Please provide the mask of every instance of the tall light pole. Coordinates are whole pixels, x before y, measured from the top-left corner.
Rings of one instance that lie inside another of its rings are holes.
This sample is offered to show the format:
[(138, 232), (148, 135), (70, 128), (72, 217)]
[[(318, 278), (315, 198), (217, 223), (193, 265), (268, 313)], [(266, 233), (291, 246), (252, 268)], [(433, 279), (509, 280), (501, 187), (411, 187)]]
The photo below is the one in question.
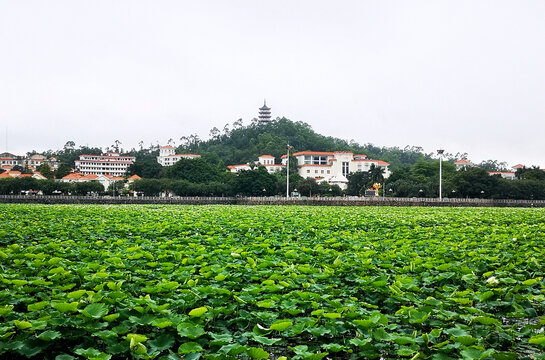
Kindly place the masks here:
[(440, 162), (439, 171), (439, 201), (442, 201), (442, 156), (444, 152), (443, 148), (436, 151), (438, 152)]
[(288, 142), (287, 147), (287, 160), (286, 167), (287, 173), (286, 190), (286, 197), (289, 198), (289, 168), (290, 150), (290, 146)]

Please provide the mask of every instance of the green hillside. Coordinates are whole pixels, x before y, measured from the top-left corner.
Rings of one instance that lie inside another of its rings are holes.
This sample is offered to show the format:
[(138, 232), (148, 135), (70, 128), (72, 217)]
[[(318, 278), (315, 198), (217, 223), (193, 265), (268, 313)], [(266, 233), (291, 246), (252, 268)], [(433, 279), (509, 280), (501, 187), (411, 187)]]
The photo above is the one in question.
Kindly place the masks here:
[(203, 141), (194, 135), (181, 138), (182, 143), (176, 150), (180, 153), (195, 153), (200, 154), (210, 162), (217, 162), (221, 160), (225, 165), (244, 163), (257, 160), (258, 155), (267, 154), (275, 156), (277, 161), (285, 154), (288, 142), (292, 147), (293, 151), (350, 151), (360, 154), (365, 154), (370, 158), (380, 159), (389, 162), (393, 169), (406, 165), (412, 165), (420, 158), (430, 159), (430, 155), (423, 152), (421, 148), (415, 147), (406, 147), (402, 149), (397, 147), (378, 147), (371, 144), (361, 145), (355, 142), (318, 134), (307, 124), (303, 122), (294, 122), (285, 118), (279, 118), (267, 124), (260, 124), (254, 121), (249, 126), (242, 126), (240, 121), (234, 123), (232, 128), (227, 124), (222, 132), (216, 128), (212, 129), (210, 133), (210, 139)]

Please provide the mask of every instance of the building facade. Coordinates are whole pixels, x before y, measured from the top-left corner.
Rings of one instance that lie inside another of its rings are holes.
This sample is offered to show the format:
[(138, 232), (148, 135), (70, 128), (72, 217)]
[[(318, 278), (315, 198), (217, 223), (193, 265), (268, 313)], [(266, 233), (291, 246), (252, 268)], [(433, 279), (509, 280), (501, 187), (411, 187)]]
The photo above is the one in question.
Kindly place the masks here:
[(127, 171), (129, 166), (133, 164), (135, 160), (134, 156), (121, 155), (118, 153), (110, 152), (105, 155), (80, 155), (79, 160), (75, 160), (76, 171), (81, 173), (84, 175), (101, 175), (124, 176)]
[(456, 169), (457, 170), (467, 170), (467, 168), (472, 167), (475, 165), (470, 161), (466, 159), (461, 159), (454, 162)]
[[(282, 164), (275, 164), (275, 157), (271, 155), (262, 155), (258, 157), (258, 161), (253, 163), (256, 165), (260, 165), (266, 168), (269, 173), (273, 173), (279, 171), (286, 166)], [(237, 173), (241, 171), (248, 170), (252, 170), (252, 165), (248, 164), (231, 165), (227, 168), (232, 172)]]
[(511, 180), (515, 180), (516, 179), (515, 172), (511, 171), (490, 171), (487, 173), (491, 176), (495, 175), (499, 175), (503, 178)]
[(163, 166), (171, 166), (183, 158), (187, 159), (191, 159), (200, 158), (201, 156), (197, 154), (176, 154), (173, 146), (168, 145), (160, 147), (159, 151), (159, 155), (157, 158), (157, 162)]
[[(346, 188), (348, 181), (347, 176), (351, 173), (362, 171), (370, 171), (373, 165), (382, 169), (384, 178), (390, 177), (389, 163), (381, 160), (369, 159), (363, 154), (354, 154), (351, 152), (345, 152), (341, 151), (333, 152), (302, 151), (292, 154), (297, 160), (298, 174), (305, 178), (313, 178), (320, 182), (324, 181), (332, 185), (339, 185), (342, 189)], [(285, 154), (281, 159), (284, 165), (288, 162)]]

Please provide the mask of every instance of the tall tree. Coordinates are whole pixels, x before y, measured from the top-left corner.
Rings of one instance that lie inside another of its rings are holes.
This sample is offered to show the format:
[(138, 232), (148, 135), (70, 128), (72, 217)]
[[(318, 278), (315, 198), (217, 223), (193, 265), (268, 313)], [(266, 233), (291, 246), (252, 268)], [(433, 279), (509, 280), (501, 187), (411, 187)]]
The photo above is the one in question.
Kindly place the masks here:
[(55, 178), (60, 179), (61, 179), (72, 172), (72, 168), (67, 164), (63, 162), (61, 163), (60, 163), (58, 167), (55, 171), (54, 174)]
[(54, 173), (54, 172), (49, 164), (49, 163), (46, 162), (42, 164), (36, 170), (42, 175), (48, 179), (53, 179), (55, 174)]

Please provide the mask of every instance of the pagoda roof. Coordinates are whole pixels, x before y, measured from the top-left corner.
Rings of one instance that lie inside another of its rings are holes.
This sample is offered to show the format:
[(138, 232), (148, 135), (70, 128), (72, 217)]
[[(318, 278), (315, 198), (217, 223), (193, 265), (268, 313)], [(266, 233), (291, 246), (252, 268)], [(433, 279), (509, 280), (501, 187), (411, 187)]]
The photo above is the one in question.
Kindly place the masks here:
[(267, 107), (266, 102), (266, 101), (265, 99), (264, 104), (261, 108), (258, 109), (261, 110), (271, 110), (271, 108)]

